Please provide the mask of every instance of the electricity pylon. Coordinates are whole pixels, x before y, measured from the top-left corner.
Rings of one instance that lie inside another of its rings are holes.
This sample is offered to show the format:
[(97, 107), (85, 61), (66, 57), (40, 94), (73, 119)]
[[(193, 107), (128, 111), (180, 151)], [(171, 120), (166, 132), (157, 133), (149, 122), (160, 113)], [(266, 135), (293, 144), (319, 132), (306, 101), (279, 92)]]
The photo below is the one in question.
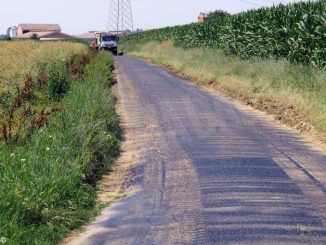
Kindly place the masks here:
[(129, 31), (133, 31), (133, 20), (131, 4), (130, 0), (110, 0), (109, 16), (108, 21), (108, 31), (114, 33), (118, 35), (122, 35), (126, 32)]

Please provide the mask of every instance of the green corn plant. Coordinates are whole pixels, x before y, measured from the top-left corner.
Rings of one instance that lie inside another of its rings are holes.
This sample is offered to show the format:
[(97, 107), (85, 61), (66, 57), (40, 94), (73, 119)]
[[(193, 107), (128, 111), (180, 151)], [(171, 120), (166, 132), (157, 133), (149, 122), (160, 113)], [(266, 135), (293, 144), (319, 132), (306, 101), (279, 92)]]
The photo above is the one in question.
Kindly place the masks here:
[(145, 43), (151, 41), (165, 41), (169, 40), (174, 41), (175, 45), (181, 47), (186, 48), (207, 47), (222, 50), (225, 54), (238, 56), (245, 59), (256, 57), (263, 58), (284, 58), (295, 63), (300, 63), (326, 69), (326, 0), (318, 0), (316, 1), (300, 2), (287, 5), (279, 5), (268, 8), (262, 8), (224, 17), (223, 22), (219, 20), (181, 26), (170, 27), (137, 33), (122, 38), (122, 43)]

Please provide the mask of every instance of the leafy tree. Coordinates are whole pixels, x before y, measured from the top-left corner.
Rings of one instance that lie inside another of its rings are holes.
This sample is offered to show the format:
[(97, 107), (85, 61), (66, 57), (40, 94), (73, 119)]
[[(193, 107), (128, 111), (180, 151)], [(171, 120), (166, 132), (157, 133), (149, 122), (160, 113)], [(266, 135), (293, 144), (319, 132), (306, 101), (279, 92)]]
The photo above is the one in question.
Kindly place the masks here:
[(32, 40), (39, 40), (38, 35), (35, 33), (33, 33), (31, 37)]
[(226, 19), (230, 16), (231, 16), (231, 14), (223, 10), (215, 10), (217, 11), (210, 12), (208, 15), (208, 20), (211, 21), (217, 22), (224, 23)]
[(8, 37), (10, 37), (10, 28), (11, 30), (10, 26), (7, 30), (6, 35)]
[(6, 34), (4, 38), (4, 39), (9, 40), (11, 40), (10, 33), (10, 28), (11, 30), (10, 26), (7, 30)]

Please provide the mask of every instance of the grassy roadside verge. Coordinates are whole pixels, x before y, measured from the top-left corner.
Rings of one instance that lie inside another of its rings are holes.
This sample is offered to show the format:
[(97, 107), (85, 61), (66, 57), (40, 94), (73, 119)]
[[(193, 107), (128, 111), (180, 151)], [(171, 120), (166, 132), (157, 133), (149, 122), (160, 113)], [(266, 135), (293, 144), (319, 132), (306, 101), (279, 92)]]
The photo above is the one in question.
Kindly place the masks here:
[(119, 152), (119, 129), (117, 117), (115, 110), (115, 97), (110, 93), (108, 81), (113, 80), (110, 68), (114, 65), (112, 56), (106, 53), (99, 53), (92, 58), (90, 64), (86, 66), (84, 79), (77, 79), (71, 83), (70, 90), (61, 102), (64, 109), (48, 118), (48, 123), (34, 134), (31, 141), (23, 142), (13, 146), (7, 146), (0, 142), (0, 238), (3, 237), (7, 240), (6, 244), (55, 244), (65, 236), (69, 231), (78, 227), (85, 223), (96, 213), (94, 209), (96, 196), (95, 181), (110, 165)]
[(284, 60), (264, 60), (258, 59), (244, 60), (231, 56), (227, 56), (217, 50), (201, 48), (191, 49), (183, 49), (174, 46), (172, 42), (167, 41), (165, 42), (149, 42), (145, 44), (126, 44), (123, 48), (124, 52), (139, 57), (149, 59), (154, 63), (167, 66), (179, 74), (188, 78), (198, 84), (210, 86), (221, 93), (226, 96), (240, 101), (246, 104), (275, 116), (275, 118), (288, 125), (302, 132), (312, 135), (323, 143), (326, 143), (326, 72), (318, 69), (292, 64)]

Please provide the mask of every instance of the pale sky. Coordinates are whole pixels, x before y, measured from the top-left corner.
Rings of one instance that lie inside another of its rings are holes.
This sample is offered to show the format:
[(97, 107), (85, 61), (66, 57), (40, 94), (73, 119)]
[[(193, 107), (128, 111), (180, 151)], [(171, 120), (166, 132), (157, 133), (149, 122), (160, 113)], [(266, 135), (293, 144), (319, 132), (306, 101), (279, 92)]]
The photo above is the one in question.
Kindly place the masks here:
[[(63, 32), (74, 35), (83, 33), (92, 30), (106, 31), (109, 9), (109, 0), (53, 0), (49, 1), (41, 0), (1, 0), (0, 7), (0, 33), (6, 33), (7, 28), (11, 26), (15, 26), (21, 23), (55, 23), (60, 24)], [(218, 9), (222, 9), (231, 13), (235, 13), (261, 6), (270, 6), (274, 3), (281, 3), (298, 2), (298, 0), (131, 0), (133, 12), (134, 24), (134, 28), (147, 29), (184, 24), (190, 23), (196, 21), (199, 13), (212, 11)]]

